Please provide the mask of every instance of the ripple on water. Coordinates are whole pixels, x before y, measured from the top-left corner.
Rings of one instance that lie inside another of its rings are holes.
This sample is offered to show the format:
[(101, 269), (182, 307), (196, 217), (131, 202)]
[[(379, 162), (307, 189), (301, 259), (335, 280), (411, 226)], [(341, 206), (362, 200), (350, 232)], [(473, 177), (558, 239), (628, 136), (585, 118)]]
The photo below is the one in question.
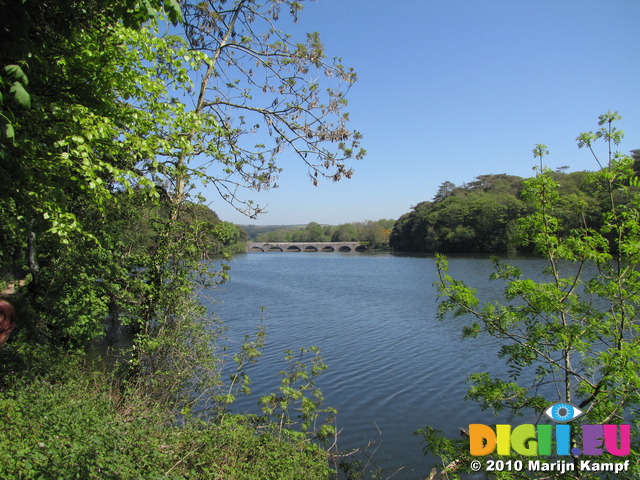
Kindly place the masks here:
[[(411, 479), (427, 474), (435, 459), (423, 456), (421, 441), (412, 434), (415, 430), (429, 424), (451, 435), (457, 435), (458, 429), (473, 421), (484, 421), (486, 417), (475, 404), (463, 401), (466, 390), (465, 378), (472, 372), (485, 370), (494, 364), (495, 356), (486, 352), (496, 346), (486, 339), (460, 340), (463, 319), (437, 320), (437, 295), (432, 285), (437, 277), (433, 258), (399, 257), (388, 255), (362, 255), (273, 253), (239, 255), (232, 262), (231, 281), (212, 294), (220, 301), (211, 308), (229, 328), (227, 334), (234, 346), (239, 348), (243, 334), (254, 332), (261, 318), (260, 307), (264, 307), (267, 346), (259, 363), (249, 369), (255, 398), (241, 398), (236, 408), (255, 411), (258, 397), (276, 389), (280, 380), (279, 371), (286, 367), (282, 351), (313, 345), (319, 347), (329, 369), (317, 382), (325, 395), (326, 403), (338, 409), (338, 427), (341, 431), (340, 446), (346, 449), (362, 447), (377, 439), (376, 462), (388, 472), (404, 467), (394, 480)], [(464, 271), (467, 281), (481, 283), (486, 290), (490, 263), (474, 259), (467, 270), (461, 259), (456, 259), (451, 265), (457, 272)]]

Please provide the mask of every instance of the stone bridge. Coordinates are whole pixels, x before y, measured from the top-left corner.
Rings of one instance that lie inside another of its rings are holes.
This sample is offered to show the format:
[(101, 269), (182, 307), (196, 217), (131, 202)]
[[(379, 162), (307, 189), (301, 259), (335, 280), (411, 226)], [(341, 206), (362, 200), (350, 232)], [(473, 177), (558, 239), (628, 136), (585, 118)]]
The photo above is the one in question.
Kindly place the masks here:
[(247, 242), (247, 252), (271, 252), (275, 251), (280, 252), (338, 252), (342, 253), (359, 252), (366, 252), (368, 247), (358, 242)]

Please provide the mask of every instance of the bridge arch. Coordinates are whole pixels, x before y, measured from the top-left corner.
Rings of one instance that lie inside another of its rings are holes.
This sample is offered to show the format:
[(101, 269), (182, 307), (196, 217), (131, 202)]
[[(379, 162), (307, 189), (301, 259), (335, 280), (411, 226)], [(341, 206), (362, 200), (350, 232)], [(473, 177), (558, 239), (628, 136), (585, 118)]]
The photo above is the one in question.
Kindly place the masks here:
[(359, 253), (368, 251), (368, 247), (357, 242), (350, 242), (257, 242), (247, 243), (247, 252), (324, 252)]

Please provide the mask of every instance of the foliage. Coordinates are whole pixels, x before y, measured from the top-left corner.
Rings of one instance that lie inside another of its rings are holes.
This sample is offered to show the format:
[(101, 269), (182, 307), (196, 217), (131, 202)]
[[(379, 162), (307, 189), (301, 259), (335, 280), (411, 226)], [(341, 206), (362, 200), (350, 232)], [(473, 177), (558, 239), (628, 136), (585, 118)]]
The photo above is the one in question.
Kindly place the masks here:
[[(143, 1), (135, 0), (102, 2), (102, 7), (92, 2), (78, 0), (71, 2), (16, 0), (5, 0), (2, 5), (3, 11), (0, 56), (0, 158), (5, 158), (7, 147), (14, 144), (16, 140), (16, 129), (24, 126), (23, 113), (31, 107), (31, 92), (44, 92), (40, 88), (41, 84), (52, 81), (51, 57), (61, 67), (64, 62), (62, 52), (68, 44), (68, 40), (74, 35), (81, 33), (82, 26), (92, 25), (93, 17), (100, 17), (104, 11), (108, 11), (114, 20), (120, 20), (129, 27), (136, 28), (146, 21), (156, 17), (159, 11), (164, 11), (175, 25), (182, 18), (180, 7), (176, 1), (147, 0)], [(81, 80), (75, 86), (82, 86)]]
[[(267, 418), (271, 418), (277, 427), (278, 437), (286, 433), (303, 439), (308, 433), (322, 440), (327, 440), (336, 434), (335, 428), (331, 424), (337, 411), (330, 407), (320, 408), (324, 401), (324, 397), (320, 389), (316, 387), (315, 382), (318, 376), (328, 368), (320, 356), (320, 351), (316, 346), (308, 349), (302, 347), (296, 356), (293, 351), (285, 351), (285, 358), (288, 363), (288, 369), (281, 371), (281, 385), (278, 392), (263, 396), (260, 400), (261, 407)], [(292, 418), (292, 410), (297, 412), (296, 418)], [(292, 427), (297, 425), (298, 429), (293, 431)], [(323, 423), (318, 426), (318, 420)]]
[(157, 136), (150, 135), (148, 125), (153, 111), (143, 116), (138, 108), (146, 100), (159, 100), (165, 82), (183, 82), (187, 80), (176, 63), (164, 58), (162, 69), (153, 77), (147, 63), (153, 54), (161, 58), (177, 45), (174, 39), (158, 39), (151, 28), (133, 30), (118, 23), (112, 12), (91, 2), (70, 16), (77, 24), (53, 18), (48, 14), (61, 13), (57, 7), (47, 14), (28, 1), (23, 10), (27, 40), (18, 35), (7, 44), (7, 52), (19, 51), (26, 42), (31, 94), (30, 109), (15, 117), (16, 137), (4, 147), (0, 168), (7, 181), (0, 205), (5, 231), (11, 235), (2, 247), (5, 270), (23, 277), (28, 271), (27, 287), (20, 292), (25, 305), (21, 313), (23, 332), (31, 341), (50, 341), (74, 348), (103, 333), (103, 324), (115, 303), (120, 311), (136, 298), (134, 290), (141, 287), (127, 272), (130, 267), (140, 269), (144, 264), (133, 265), (121, 230), (114, 228), (121, 216), (133, 219), (135, 212), (130, 206), (134, 201), (149, 208), (159, 201), (159, 195), (151, 181), (135, 162), (138, 157), (149, 158), (150, 145), (156, 145)]
[(86, 371), (81, 365), (67, 360), (45, 378), (33, 378), (5, 386), (0, 398), (2, 429), (0, 436), (0, 476), (4, 479), (72, 478), (93, 479), (140, 478), (152, 479), (167, 478), (176, 479), (199, 478), (274, 479), (327, 478), (328, 472), (325, 451), (303, 440), (283, 439), (267, 430), (257, 428), (263, 422), (243, 416), (226, 416), (220, 423), (189, 420), (177, 423), (172, 415), (139, 397), (123, 395), (116, 382), (111, 383), (109, 374)]
[[(478, 176), (475, 181), (456, 187), (452, 182), (444, 182), (431, 202), (423, 202), (414, 207), (412, 212), (405, 214), (396, 221), (390, 237), (391, 249), (401, 251), (452, 253), (461, 252), (502, 253), (512, 251), (531, 253), (530, 246), (519, 243), (517, 225), (520, 219), (531, 212), (535, 205), (523, 193), (525, 179), (501, 174)], [(602, 212), (608, 208), (606, 199), (590, 180), (588, 172), (576, 172), (566, 173), (560, 169), (547, 174), (559, 185), (560, 196), (553, 207), (563, 236), (568, 235), (570, 231), (586, 223), (595, 227), (601, 225)]]
[[(136, 23), (142, 2), (129, 2), (129, 10), (113, 9), (91, 2), (22, 2), (10, 1), (3, 31), (8, 34), (0, 61), (16, 63), (5, 67), (4, 83), (14, 81), (11, 88), (15, 92), (17, 83), (28, 84), (29, 92), (7, 103), (11, 110), (6, 112), (15, 134), (11, 140), (2, 143), (1, 168), (8, 181), (4, 188), (15, 203), (15, 213), (11, 221), (16, 222), (22, 235), (56, 235), (65, 245), (70, 242), (69, 235), (83, 230), (78, 209), (90, 203), (103, 209), (116, 184), (128, 186), (132, 176), (143, 184), (143, 178), (134, 171), (132, 152), (138, 152), (136, 145), (144, 132), (131, 129), (137, 110), (133, 104), (151, 96), (152, 80), (147, 80), (148, 70), (142, 66), (145, 53), (128, 50), (127, 46), (136, 42), (147, 45), (157, 52), (161, 47), (149, 29), (139, 30), (128, 29), (117, 23), (118, 18), (126, 18), (129, 23)], [(164, 74), (176, 80), (175, 64), (167, 63)], [(159, 2), (146, 2), (148, 8)], [(13, 108), (17, 100), (22, 109)], [(122, 102), (123, 97), (132, 103)]]
[(423, 202), (414, 207), (414, 211), (401, 217), (394, 225), (389, 241), (392, 249), (403, 251), (442, 252), (498, 252), (507, 250), (512, 232), (514, 220), (524, 213), (526, 206), (518, 197), (522, 178), (503, 175), (483, 175), (467, 185), (456, 187), (450, 182), (445, 182), (436, 194), (432, 202)]
[[(565, 234), (561, 226), (562, 196), (553, 173), (541, 165), (547, 148), (539, 144), (533, 151), (541, 164), (537, 176), (524, 182), (524, 196), (533, 204), (533, 211), (519, 222), (520, 238), (546, 259), (548, 264), (542, 280), (525, 279), (519, 269), (495, 259), (492, 280), (504, 282), (505, 303), (491, 302), (481, 305), (473, 289), (448, 275), (445, 257), (439, 256), (437, 262), (440, 280), (435, 284), (444, 300), (440, 306), (440, 316), (444, 318), (448, 313), (470, 316), (475, 321), (464, 330), (465, 336), (488, 335), (502, 340), (499, 355), (508, 365), (510, 379), (494, 378), (487, 373), (472, 374), (469, 378), (471, 386), (467, 396), (495, 413), (505, 410), (511, 415), (536, 415), (541, 422), (543, 410), (553, 402), (571, 402), (586, 413), (573, 423), (600, 424), (629, 422), (640, 399), (640, 378), (637, 373), (639, 361), (637, 313), (640, 287), (640, 229), (638, 225), (640, 210), (640, 184), (634, 171), (632, 157), (612, 152), (612, 147), (620, 142), (623, 134), (612, 125), (620, 116), (610, 112), (600, 117), (599, 130), (578, 136), (578, 146), (589, 149), (601, 168), (589, 177), (593, 187), (607, 196), (609, 205), (598, 225), (591, 225), (578, 209), (574, 212), (580, 225)], [(604, 141), (608, 150), (606, 163), (602, 163), (596, 153), (596, 141)], [(623, 475), (633, 479), (637, 474), (636, 453), (631, 453), (631, 470)], [(567, 478), (590, 478), (590, 472), (566, 473)], [(586, 276), (587, 265), (594, 265), (597, 270), (593, 277)]]
[[(217, 214), (205, 205), (186, 201), (180, 210), (178, 221), (183, 225), (185, 232), (191, 232), (191, 240), (196, 248), (201, 259), (206, 259), (212, 256), (246, 251), (246, 233), (239, 227), (229, 222), (222, 221)], [(137, 211), (121, 224), (121, 233), (132, 252), (142, 254), (154, 251), (158, 248), (159, 237), (158, 232), (162, 229), (162, 225), (169, 221), (170, 206), (167, 202), (156, 204), (147, 202)], [(119, 222), (116, 218), (111, 222)]]
[(255, 337), (253, 340), (250, 335), (245, 334), (241, 350), (233, 355), (233, 360), (236, 365), (235, 371), (229, 374), (229, 381), (228, 388), (215, 398), (219, 417), (226, 415), (228, 408), (236, 399), (239, 391), (248, 396), (251, 392), (251, 380), (247, 372), (247, 367), (255, 364), (262, 355), (262, 350), (264, 347), (266, 339), (266, 332), (264, 326), (261, 324), (259, 329), (255, 333)]
[[(317, 33), (310, 36), (307, 44), (295, 44), (290, 37), (274, 29), (280, 2), (240, 1), (228, 11), (225, 2), (205, 4), (184, 3), (184, 30), (167, 31), (160, 14), (164, 11), (173, 23), (182, 18), (177, 1), (87, 3), (79, 0), (69, 7), (53, 2), (12, 2), (5, 31), (10, 33), (0, 59), (7, 64), (2, 79), (4, 132), (13, 131), (2, 143), (1, 173), (8, 181), (0, 205), (3, 235), (0, 245), (4, 277), (30, 275), (25, 296), (32, 300), (29, 308), (39, 317), (42, 304), (77, 302), (78, 298), (69, 298), (62, 285), (54, 285), (62, 297), (41, 297), (52, 290), (42, 282), (61, 281), (57, 265), (76, 254), (80, 245), (115, 263), (106, 267), (112, 275), (99, 276), (97, 271), (80, 271), (86, 294), (78, 304), (97, 307), (84, 313), (95, 320), (104, 318), (104, 298), (117, 305), (117, 310), (150, 322), (157, 309), (151, 304), (161, 297), (153, 289), (163, 289), (164, 265), (184, 254), (194, 262), (208, 254), (241, 248), (242, 232), (229, 223), (200, 221), (195, 204), (201, 200), (194, 189), (210, 183), (232, 204), (238, 199), (239, 190), (269, 188), (277, 179), (277, 156), (288, 144), (309, 167), (314, 180), (320, 173), (336, 180), (352, 174), (344, 161), (364, 154), (357, 150), (360, 134), (346, 130), (345, 91), (355, 80), (355, 73), (337, 61), (327, 62)], [(263, 147), (246, 147), (252, 129), (242, 127), (253, 114), (275, 144)], [(77, 346), (99, 329), (78, 329), (79, 336), (69, 340)], [(314, 71), (331, 78), (332, 87), (322, 92)], [(258, 70), (265, 72), (266, 83), (254, 92)], [(117, 221), (117, 212), (126, 213), (130, 226)], [(124, 227), (119, 233), (110, 227), (115, 222)], [(61, 315), (66, 307), (51, 305)], [(114, 293), (126, 290), (126, 298)], [(326, 147), (332, 143), (339, 154)]]

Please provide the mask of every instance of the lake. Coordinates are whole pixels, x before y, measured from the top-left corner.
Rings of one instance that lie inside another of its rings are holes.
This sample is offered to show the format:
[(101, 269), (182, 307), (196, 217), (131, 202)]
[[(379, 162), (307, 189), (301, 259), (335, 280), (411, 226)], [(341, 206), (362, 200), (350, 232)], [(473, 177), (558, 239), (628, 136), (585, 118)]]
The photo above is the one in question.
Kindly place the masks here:
[[(337, 426), (341, 431), (338, 446), (342, 449), (364, 448), (371, 442), (372, 462), (395, 480), (426, 478), (437, 459), (422, 454), (422, 440), (412, 433), (428, 424), (452, 436), (459, 436), (459, 427), (468, 428), (469, 423), (495, 423), (494, 419), (475, 404), (464, 400), (467, 387), (465, 380), (470, 373), (486, 371), (497, 373), (504, 371), (503, 363), (496, 356), (498, 342), (492, 338), (461, 339), (462, 326), (470, 320), (462, 318), (437, 319), (437, 293), (433, 285), (437, 275), (434, 257), (385, 254), (282, 253), (238, 254), (231, 262), (231, 280), (208, 294), (215, 300), (212, 310), (228, 328), (229, 341), (238, 350), (244, 333), (254, 333), (263, 315), (267, 334), (267, 344), (260, 362), (249, 369), (253, 392), (251, 397), (240, 397), (235, 409), (258, 412), (257, 398), (278, 388), (280, 379), (279, 371), (286, 367), (283, 350), (318, 346), (329, 369), (318, 381), (329, 405), (338, 409)], [(503, 284), (487, 279), (493, 268), (488, 257), (457, 256), (449, 258), (452, 277), (465, 281), (476, 288), (481, 298), (500, 299)], [(545, 265), (543, 259), (517, 257), (508, 261), (526, 271), (541, 273)]]

